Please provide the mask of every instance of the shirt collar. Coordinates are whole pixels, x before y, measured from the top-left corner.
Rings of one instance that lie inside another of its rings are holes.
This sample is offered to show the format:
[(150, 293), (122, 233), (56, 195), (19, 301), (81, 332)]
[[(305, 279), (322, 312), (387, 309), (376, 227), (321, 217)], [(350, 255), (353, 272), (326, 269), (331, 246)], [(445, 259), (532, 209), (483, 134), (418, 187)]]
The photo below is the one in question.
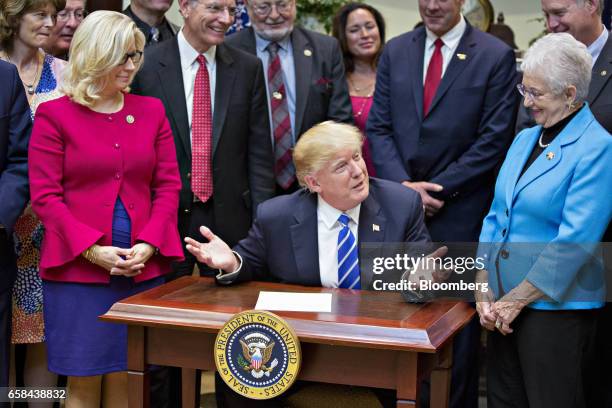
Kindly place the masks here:
[[(265, 39), (260, 36), (255, 32), (256, 47), (258, 52), (262, 53), (267, 52), (267, 48), (271, 41)], [(289, 50), (290, 42), (290, 34), (282, 40), (277, 42), (280, 48), (281, 49), (286, 51)]]
[[(187, 69), (191, 67), (196, 61), (198, 56), (200, 55), (197, 50), (194, 49), (185, 38), (182, 30), (180, 30), (177, 36), (177, 39), (182, 68)], [(206, 58), (207, 64), (211, 66), (215, 64), (216, 50), (216, 46), (211, 46), (207, 51), (203, 53), (204, 57)]]
[[(456, 48), (467, 27), (467, 23), (465, 22), (465, 18), (461, 15), (460, 21), (450, 30), (442, 36), (440, 37), (446, 47), (452, 49)], [(432, 47), (434, 43), (438, 36), (426, 28), (426, 48)]]
[(359, 223), (359, 219), (360, 209), (361, 203), (355, 207), (344, 212), (339, 210), (335, 208), (329, 204), (318, 194), (317, 204), (317, 208), (319, 216), (319, 219), (321, 219), (327, 228), (331, 230), (333, 228), (341, 214), (346, 214), (357, 226)]
[(609, 37), (609, 33), (607, 29), (602, 24), (602, 32), (600, 36), (589, 46), (587, 48), (593, 59), (592, 64), (593, 62), (593, 67), (596, 61), (604, 47)]

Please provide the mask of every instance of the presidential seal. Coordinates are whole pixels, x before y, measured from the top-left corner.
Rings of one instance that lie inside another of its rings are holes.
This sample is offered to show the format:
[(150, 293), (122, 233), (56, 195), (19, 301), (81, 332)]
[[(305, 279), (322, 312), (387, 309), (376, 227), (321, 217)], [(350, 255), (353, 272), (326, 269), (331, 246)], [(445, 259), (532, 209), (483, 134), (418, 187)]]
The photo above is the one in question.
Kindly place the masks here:
[(300, 345), (297, 336), (291, 327), (282, 319), (273, 313), (262, 311), (251, 310), (235, 314), (222, 328), (215, 339), (215, 361), (218, 372), (228, 386), (239, 394), (252, 399), (262, 400), (272, 398), (281, 394), (291, 386), (297, 378), (301, 361)]

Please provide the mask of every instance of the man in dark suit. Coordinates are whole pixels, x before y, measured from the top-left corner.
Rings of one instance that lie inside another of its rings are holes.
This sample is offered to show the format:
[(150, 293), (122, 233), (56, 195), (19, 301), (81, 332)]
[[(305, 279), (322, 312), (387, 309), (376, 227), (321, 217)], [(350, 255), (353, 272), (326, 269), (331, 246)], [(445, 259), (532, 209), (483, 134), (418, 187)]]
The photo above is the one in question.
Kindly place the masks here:
[[(362, 136), (358, 129), (352, 126), (328, 121), (315, 126), (304, 134), (297, 143), (293, 156), (300, 185), (306, 188), (288, 195), (279, 196), (263, 203), (258, 207), (256, 219), (247, 237), (232, 249), (206, 227), (200, 230), (209, 243), (201, 243), (187, 237), (187, 249), (202, 262), (223, 271), (216, 277), (221, 283), (255, 279), (314, 286), (366, 289), (371, 288), (374, 274), (360, 254), (359, 244), (408, 242), (426, 244), (430, 239), (425, 226), (421, 201), (418, 194), (395, 183), (368, 177), (366, 166), (361, 154)], [(221, 392), (217, 388), (218, 407), (234, 406), (273, 407), (283, 403), (275, 400), (260, 402), (246, 399), (231, 391)]]
[[(265, 85), (261, 63), (256, 57), (223, 44), (224, 34), (233, 21), (236, 8), (234, 0), (178, 0), (184, 24), (178, 36), (146, 49), (145, 64), (131, 85), (134, 93), (158, 97), (163, 102), (173, 133), (182, 183), (179, 206), (178, 225), (181, 236), (199, 236), (198, 226), (206, 225), (216, 230), (222, 238), (233, 244), (245, 237), (252, 223), (252, 216), (257, 205), (274, 195), (273, 153), (270, 138)], [(152, 373), (152, 399), (156, 407), (180, 406), (180, 370), (173, 369), (170, 375), (170, 385), (165, 380), (164, 369)], [(185, 252), (185, 261), (174, 266), (174, 272), (167, 280), (192, 274), (196, 260), (190, 253)], [(198, 263), (201, 275), (213, 273), (204, 265)]]
[(11, 327), (11, 290), (16, 272), (14, 250), (11, 237), (14, 224), (18, 217), (24, 209), (29, 198), (27, 172), (27, 151), (31, 128), (31, 115), (22, 82), (14, 65), (0, 61), (0, 95), (0, 198), (0, 256), (0, 387), (8, 387), (10, 353)]
[[(549, 32), (568, 32), (577, 40), (585, 44), (593, 59), (592, 79), (587, 97), (587, 101), (595, 117), (605, 129), (612, 133), (612, 36), (602, 23), (601, 18), (604, 4), (603, 0), (542, 0), (542, 8), (546, 21), (546, 26)], [(516, 133), (526, 128), (534, 126), (535, 122), (526, 108), (521, 104), (517, 120)]]
[(272, 3), (266, 0), (245, 0), (252, 26), (228, 37), (227, 43), (259, 57), (263, 63), (268, 91), (268, 101), (270, 109), (271, 138), (275, 149), (275, 165), (278, 194), (288, 193), (296, 190), (298, 186), (295, 176), (295, 170), (291, 161), (291, 149), (301, 134), (316, 124), (328, 120), (347, 123), (352, 123), (352, 108), (345, 78), (341, 52), (337, 39), (295, 26), (296, 11), (295, 0), (289, 0)]
[[(499, 40), (470, 26), (461, 14), (462, 0), (435, 1), (418, 0), (419, 10), (425, 25), (386, 43), (378, 68), (376, 89), (367, 127), (373, 160), (379, 177), (399, 182), (419, 192), (425, 206), (427, 226), (433, 241), (452, 242), (474, 242), (478, 240), (483, 219), (491, 202), (496, 168), (501, 162), (512, 139), (517, 96), (514, 52)], [(451, 396), (451, 407), (475, 407), (477, 403), (477, 357), (480, 331), (475, 320), (455, 338)]]
[[(259, 203), (274, 195), (274, 182), (272, 151), (270, 139), (265, 87), (261, 62), (255, 57), (223, 44), (224, 33), (233, 20), (235, 0), (225, 0), (221, 2), (180, 0), (179, 5), (186, 24), (176, 37), (146, 50), (145, 64), (132, 83), (133, 92), (162, 99), (173, 132), (183, 187), (180, 194), (179, 215), (179, 228), (182, 237), (199, 235), (199, 225), (206, 225), (215, 229), (222, 238), (233, 245), (246, 235), (251, 225), (253, 211)], [(192, 274), (195, 259), (186, 252), (186, 260), (176, 268), (177, 276)], [(202, 126), (199, 121), (208, 116), (208, 125), (205, 119), (203, 125), (209, 133), (208, 145), (193, 147)], [(207, 192), (194, 192), (194, 188), (199, 190), (203, 187), (194, 180), (198, 179), (205, 183), (213, 181)], [(205, 95), (200, 95), (206, 86), (209, 90)], [(199, 82), (205, 73), (207, 82)], [(199, 96), (205, 100), (198, 103)], [(197, 176), (194, 171), (204, 173)], [(208, 150), (204, 156), (200, 152)]]

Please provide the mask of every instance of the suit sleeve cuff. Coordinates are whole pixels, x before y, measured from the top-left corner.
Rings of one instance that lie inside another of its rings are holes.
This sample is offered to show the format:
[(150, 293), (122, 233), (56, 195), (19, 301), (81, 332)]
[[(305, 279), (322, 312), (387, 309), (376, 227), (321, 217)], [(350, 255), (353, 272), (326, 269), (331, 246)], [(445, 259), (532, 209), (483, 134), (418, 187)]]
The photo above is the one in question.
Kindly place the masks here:
[(243, 260), (239, 253), (235, 251), (232, 251), (234, 255), (237, 259), (239, 264), (236, 270), (230, 273), (225, 273), (223, 270), (219, 269), (219, 273), (216, 276), (217, 281), (222, 284), (229, 284), (233, 282), (238, 276), (241, 270), (243, 264)]

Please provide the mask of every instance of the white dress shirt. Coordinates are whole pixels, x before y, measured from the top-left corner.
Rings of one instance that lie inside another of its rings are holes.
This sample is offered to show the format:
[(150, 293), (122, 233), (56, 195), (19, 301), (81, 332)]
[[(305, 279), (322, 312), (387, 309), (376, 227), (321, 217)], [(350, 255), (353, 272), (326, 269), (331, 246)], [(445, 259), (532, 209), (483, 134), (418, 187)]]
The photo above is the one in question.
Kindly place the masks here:
[(608, 41), (609, 33), (605, 26), (602, 25), (602, 32), (598, 38), (589, 46), (587, 48), (592, 57), (592, 67), (594, 66), (606, 43)]
[[(188, 43), (181, 29), (177, 36), (184, 89), (189, 125), (190, 141), (191, 139), (192, 116), (193, 106), (194, 84), (197, 72), (200, 65), (196, 60), (200, 54)], [(211, 116), (214, 116), (214, 98), (216, 87), (216, 46), (212, 46), (203, 54), (207, 62), (207, 69), (209, 74), (211, 109)]]
[(350, 218), (349, 227), (358, 243), (358, 224), (361, 204), (347, 211), (343, 212), (333, 207), (318, 196), (317, 208), (318, 238), (318, 248), (320, 276), (322, 287), (338, 288), (338, 277), (337, 244), (339, 233), (343, 227), (338, 220), (341, 214), (345, 214)]
[(426, 37), (424, 53), (423, 79), (423, 83), (425, 83), (428, 67), (435, 48), (434, 42), (439, 38), (443, 41), (444, 44), (441, 49), (443, 59), (442, 78), (452, 58), (467, 27), (464, 17), (462, 16), (459, 22), (454, 27), (441, 37), (439, 37), (426, 28)]

